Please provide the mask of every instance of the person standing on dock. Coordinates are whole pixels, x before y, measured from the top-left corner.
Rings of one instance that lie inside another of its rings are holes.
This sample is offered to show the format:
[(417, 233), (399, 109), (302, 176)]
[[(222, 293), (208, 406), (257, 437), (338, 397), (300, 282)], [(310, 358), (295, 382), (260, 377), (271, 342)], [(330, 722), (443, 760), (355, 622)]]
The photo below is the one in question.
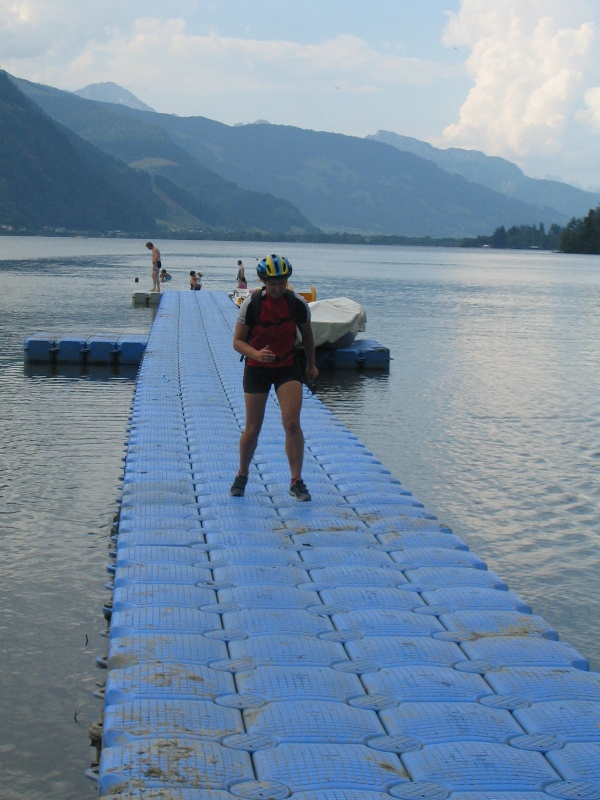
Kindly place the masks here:
[(161, 255), (159, 250), (152, 242), (148, 241), (145, 247), (151, 251), (152, 265), (152, 282), (153, 280), (152, 292), (161, 292), (159, 276), (162, 264), (161, 263)]
[(238, 269), (236, 278), (237, 284), (238, 289), (247, 289), (247, 283), (243, 264), (241, 260), (238, 260), (237, 263)]
[(244, 495), (251, 461), (257, 445), (264, 417), (268, 395), (272, 385), (275, 389), (281, 410), (281, 417), (285, 435), (285, 448), (291, 475), (289, 494), (299, 502), (311, 501), (311, 496), (301, 477), (304, 453), (304, 436), (300, 424), (300, 415), (303, 395), (301, 370), (295, 353), (296, 327), (301, 331), (306, 357), (306, 377), (309, 384), (313, 384), (318, 375), (309, 306), (304, 299), (287, 288), (288, 279), (292, 273), (292, 266), (284, 256), (270, 255), (260, 261), (257, 267), (257, 274), (264, 286), (246, 298), (240, 309), (234, 333), (233, 346), (246, 360), (243, 381), (246, 414), (245, 427), (240, 440), (240, 466), (230, 490), (231, 496), (240, 497)]

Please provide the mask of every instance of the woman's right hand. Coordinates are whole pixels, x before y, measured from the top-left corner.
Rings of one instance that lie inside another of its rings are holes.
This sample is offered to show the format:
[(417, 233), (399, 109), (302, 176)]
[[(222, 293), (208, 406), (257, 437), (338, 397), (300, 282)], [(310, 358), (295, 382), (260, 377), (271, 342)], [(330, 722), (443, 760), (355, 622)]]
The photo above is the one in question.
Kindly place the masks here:
[(257, 361), (263, 363), (268, 363), (272, 362), (275, 358), (275, 354), (266, 346), (261, 350), (257, 351), (257, 355), (253, 358)]

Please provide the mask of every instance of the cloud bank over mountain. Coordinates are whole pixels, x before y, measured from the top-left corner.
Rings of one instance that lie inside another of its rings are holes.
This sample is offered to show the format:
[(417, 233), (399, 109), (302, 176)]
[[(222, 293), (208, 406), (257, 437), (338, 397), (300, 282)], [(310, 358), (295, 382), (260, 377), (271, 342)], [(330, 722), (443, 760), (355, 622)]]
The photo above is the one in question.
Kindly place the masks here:
[(15, 76), (73, 91), (91, 83), (116, 82), (159, 111), (183, 116), (202, 115), (231, 125), (265, 119), (277, 124), (362, 136), (385, 130), (427, 141), (437, 146), (476, 149), (517, 162), (526, 174), (536, 177), (556, 176), (587, 188), (600, 186), (600, 165), (596, 157), (600, 141), (600, 4), (595, 0), (507, 0), (427, 0), (427, 4), (378, 0), (376, 14), (368, 0), (303, 0), (302, 4), (288, 0), (224, 0), (218, 3), (207, 0), (148, 0), (144, 4), (91, 0), (83, 4), (75, 0), (18, 0), (0, 5), (0, 47), (3, 68)]
[(446, 127), (440, 140), (443, 144), (474, 148), (519, 161), (526, 160), (537, 164), (537, 172), (560, 157), (573, 159), (575, 154), (568, 154), (569, 142), (600, 131), (600, 71), (598, 62), (599, 30), (595, 22), (585, 19), (586, 2), (566, 3), (559, 0), (521, 0), (491, 5), (485, 0), (463, 0), (459, 13), (451, 15), (444, 37), (445, 44), (469, 50), (465, 65), (473, 85), (461, 107), (458, 121)]

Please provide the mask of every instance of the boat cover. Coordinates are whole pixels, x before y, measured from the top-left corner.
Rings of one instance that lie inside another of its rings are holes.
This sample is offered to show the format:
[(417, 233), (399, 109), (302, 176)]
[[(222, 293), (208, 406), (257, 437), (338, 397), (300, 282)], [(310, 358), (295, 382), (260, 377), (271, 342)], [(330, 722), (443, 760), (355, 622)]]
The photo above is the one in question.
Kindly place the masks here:
[(315, 301), (309, 303), (312, 325), (315, 341), (315, 346), (347, 346), (352, 343), (357, 333), (366, 330), (366, 312), (360, 304), (346, 297), (339, 297)]

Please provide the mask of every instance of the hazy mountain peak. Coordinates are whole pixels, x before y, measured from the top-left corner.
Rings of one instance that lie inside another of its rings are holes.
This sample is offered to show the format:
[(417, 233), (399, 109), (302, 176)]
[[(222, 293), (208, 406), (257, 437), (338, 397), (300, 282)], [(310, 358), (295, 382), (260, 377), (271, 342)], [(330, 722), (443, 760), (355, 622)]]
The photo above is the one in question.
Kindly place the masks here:
[(439, 167), (449, 173), (459, 175), (471, 182), (479, 184), (506, 196), (528, 204), (543, 207), (551, 207), (565, 216), (571, 217), (575, 215), (585, 216), (591, 208), (597, 206), (600, 198), (598, 194), (564, 183), (560, 178), (539, 179), (527, 177), (517, 165), (501, 157), (487, 155), (481, 151), (458, 148), (440, 149), (420, 140), (388, 131), (381, 130), (365, 138), (382, 142), (402, 151), (408, 152), (435, 163)]
[(73, 93), (83, 98), (100, 102), (111, 103), (123, 105), (133, 109), (147, 111), (155, 111), (151, 107), (147, 105), (126, 89), (113, 82), (103, 82), (91, 84)]

